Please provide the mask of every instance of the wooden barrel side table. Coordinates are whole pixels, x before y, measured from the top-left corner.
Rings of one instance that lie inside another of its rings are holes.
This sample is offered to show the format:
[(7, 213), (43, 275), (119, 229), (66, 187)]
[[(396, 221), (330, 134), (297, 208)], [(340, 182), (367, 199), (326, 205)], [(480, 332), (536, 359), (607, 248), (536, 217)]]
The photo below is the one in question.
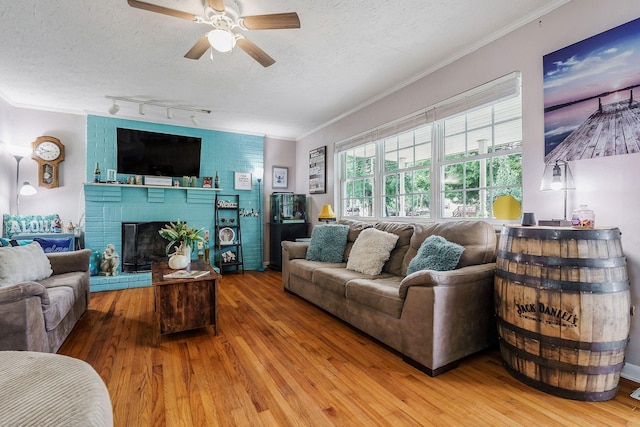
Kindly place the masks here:
[(501, 233), (497, 258), (494, 288), (495, 306), (501, 355), (508, 371), (520, 381), (547, 393), (576, 400), (599, 401), (611, 399), (616, 396), (630, 330), (630, 292), (628, 276), (618, 228), (577, 229), (558, 227), (540, 227), (504, 226)]

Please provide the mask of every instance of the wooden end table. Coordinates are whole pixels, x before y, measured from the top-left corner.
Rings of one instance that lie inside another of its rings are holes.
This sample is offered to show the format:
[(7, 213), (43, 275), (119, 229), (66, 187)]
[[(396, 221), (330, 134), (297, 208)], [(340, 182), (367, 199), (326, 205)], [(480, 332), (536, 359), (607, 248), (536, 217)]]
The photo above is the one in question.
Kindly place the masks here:
[(161, 335), (204, 327), (210, 325), (214, 327), (214, 332), (217, 336), (217, 280), (222, 276), (211, 268), (209, 264), (200, 260), (190, 262), (189, 270), (209, 271), (208, 275), (202, 277), (185, 279), (165, 278), (164, 275), (177, 271), (169, 268), (167, 262), (152, 263), (152, 285), (154, 292), (154, 307), (155, 321), (159, 332), (158, 341)]

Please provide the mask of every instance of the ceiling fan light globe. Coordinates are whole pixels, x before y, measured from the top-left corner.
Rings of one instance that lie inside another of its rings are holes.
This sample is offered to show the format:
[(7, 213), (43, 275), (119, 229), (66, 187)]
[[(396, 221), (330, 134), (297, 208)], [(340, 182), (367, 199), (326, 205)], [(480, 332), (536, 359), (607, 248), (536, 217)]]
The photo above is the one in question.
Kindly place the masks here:
[(208, 33), (207, 37), (212, 47), (216, 50), (220, 52), (228, 52), (232, 50), (236, 43), (236, 39), (234, 35), (231, 31), (219, 29), (214, 29)]

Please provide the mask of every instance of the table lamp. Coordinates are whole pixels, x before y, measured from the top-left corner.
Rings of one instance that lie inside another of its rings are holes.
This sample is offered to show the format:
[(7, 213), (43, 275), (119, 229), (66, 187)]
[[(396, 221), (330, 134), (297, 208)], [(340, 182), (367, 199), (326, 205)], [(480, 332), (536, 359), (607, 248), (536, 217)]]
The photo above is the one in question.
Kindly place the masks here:
[(327, 204), (324, 204), (319, 214), (318, 215), (318, 220), (321, 221), (328, 223), (336, 220), (336, 216), (333, 210), (332, 209), (331, 205)]
[(569, 166), (567, 162), (562, 160), (556, 160), (554, 164), (547, 164), (543, 173), (540, 188), (541, 191), (564, 191), (564, 215), (563, 219), (540, 220), (537, 225), (546, 226), (558, 226), (562, 227), (571, 226), (571, 221), (567, 220), (567, 190), (571, 189), (575, 189), (575, 183)]

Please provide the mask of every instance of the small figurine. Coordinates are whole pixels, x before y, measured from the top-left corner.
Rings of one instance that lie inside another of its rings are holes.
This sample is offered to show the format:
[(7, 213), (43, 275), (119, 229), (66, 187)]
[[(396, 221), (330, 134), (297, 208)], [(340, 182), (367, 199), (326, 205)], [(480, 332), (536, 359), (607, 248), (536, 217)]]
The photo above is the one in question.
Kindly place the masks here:
[(105, 276), (113, 276), (117, 275), (117, 269), (120, 263), (120, 259), (119, 255), (115, 250), (115, 246), (112, 244), (108, 244), (102, 256), (102, 260), (100, 266), (100, 275)]

